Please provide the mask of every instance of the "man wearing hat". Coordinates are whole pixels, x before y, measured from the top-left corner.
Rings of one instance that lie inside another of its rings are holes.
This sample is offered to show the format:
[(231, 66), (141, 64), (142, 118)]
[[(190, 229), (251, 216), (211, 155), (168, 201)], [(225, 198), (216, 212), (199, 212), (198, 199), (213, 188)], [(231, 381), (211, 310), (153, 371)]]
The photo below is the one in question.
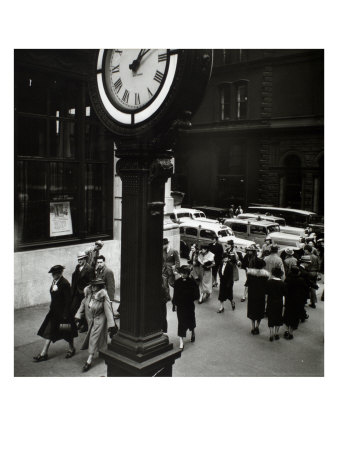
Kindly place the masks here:
[(69, 344), (69, 348), (65, 358), (71, 358), (75, 353), (73, 342), (74, 337), (77, 337), (77, 330), (74, 318), (71, 312), (71, 292), (69, 282), (62, 276), (64, 268), (62, 265), (54, 265), (49, 271), (52, 275), (53, 281), (50, 288), (51, 300), (50, 309), (45, 318), (37, 334), (46, 340), (43, 349), (38, 355), (33, 358), (35, 362), (47, 361), (48, 357), (48, 351), (50, 344), (62, 339), (66, 340)]
[(222, 262), (223, 248), (223, 246), (218, 242), (218, 238), (219, 237), (215, 236), (213, 238), (213, 242), (209, 245), (209, 249), (214, 255), (214, 265), (212, 268), (213, 287), (217, 287), (218, 285), (217, 280), (217, 276), (219, 268)]
[(94, 246), (91, 247), (85, 251), (85, 252), (87, 256), (87, 262), (95, 271), (97, 260), (97, 259), (104, 244), (101, 240), (99, 240), (94, 243)]
[(294, 255), (294, 251), (292, 249), (288, 248), (285, 251), (285, 258), (283, 262), (285, 271), (285, 275), (288, 276), (290, 273), (292, 265), (293, 266), (297, 266), (298, 262), (296, 258), (292, 255)]
[[(94, 270), (87, 262), (87, 254), (84, 252), (79, 252), (77, 257), (78, 263), (72, 275), (72, 305), (71, 309), (74, 316), (77, 311), (84, 297), (84, 288), (89, 285), (90, 281), (95, 277)], [(87, 331), (87, 326), (84, 322), (80, 328), (80, 332)]]
[(309, 306), (315, 309), (316, 307), (317, 299), (316, 290), (318, 289), (317, 280), (318, 258), (311, 253), (311, 248), (307, 244), (304, 248), (304, 254), (301, 259), (301, 265), (304, 269), (307, 275), (303, 274), (303, 276), (307, 276), (310, 290), (310, 304)]
[(263, 258), (263, 260), (266, 256), (270, 255), (271, 251), (272, 239), (268, 236), (267, 236), (263, 245), (262, 246), (261, 258)]
[(162, 274), (163, 286), (170, 297), (169, 286), (174, 286), (175, 278), (175, 274), (180, 266), (180, 258), (178, 252), (175, 250), (171, 249), (168, 238), (163, 238), (163, 245)]
[(285, 277), (285, 272), (283, 263), (282, 259), (278, 256), (278, 246), (276, 245), (271, 245), (270, 251), (270, 255), (266, 256), (264, 259), (266, 265), (265, 269), (271, 274), (273, 268), (279, 268), (282, 272), (282, 274), (280, 278), (284, 281)]

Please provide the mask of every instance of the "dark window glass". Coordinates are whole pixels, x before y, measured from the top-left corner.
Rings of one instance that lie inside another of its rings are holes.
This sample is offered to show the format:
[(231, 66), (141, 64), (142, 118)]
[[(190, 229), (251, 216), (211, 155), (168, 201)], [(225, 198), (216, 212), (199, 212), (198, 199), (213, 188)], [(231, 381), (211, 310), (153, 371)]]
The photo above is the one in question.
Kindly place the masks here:
[(229, 83), (224, 83), (220, 88), (220, 93), (221, 105), (220, 103), (221, 110), (220, 112), (221, 116), (221, 120), (229, 120), (231, 117), (231, 84)]
[[(97, 121), (91, 120), (86, 116), (85, 136), (86, 159), (93, 160), (104, 161), (107, 157), (107, 146), (106, 141), (107, 137), (103, 128)], [(113, 152), (113, 148), (109, 151)]]
[(92, 234), (98, 233), (104, 229), (104, 225), (106, 222), (106, 210), (107, 206), (106, 204), (107, 198), (105, 186), (104, 182), (105, 178), (105, 167), (101, 164), (87, 164), (86, 185), (86, 206), (87, 228), (88, 232)]
[(233, 223), (229, 225), (231, 226), (231, 227), (234, 232), (247, 233), (247, 225), (245, 224)]
[(49, 95), (50, 99), (49, 106), (49, 115), (57, 117), (70, 118), (74, 118), (78, 117), (80, 111), (79, 104), (81, 89), (81, 83), (61, 77), (55, 77), (50, 79), (49, 84)]
[(78, 135), (76, 129), (77, 125), (75, 121), (70, 121), (62, 120), (58, 119), (49, 119), (50, 156), (60, 158), (74, 158), (76, 155), (77, 142), (76, 140)]
[(197, 236), (197, 229), (193, 228), (186, 228), (185, 233), (186, 234), (192, 236)]
[(212, 239), (216, 237), (216, 233), (214, 231), (208, 230), (201, 230), (200, 232), (200, 236), (201, 238)]
[(243, 119), (247, 118), (247, 114), (248, 92), (248, 86), (246, 82), (245, 83), (237, 85), (236, 107), (236, 115), (237, 119)]
[(15, 102), (16, 111), (23, 112), (27, 112), (37, 114), (47, 114), (47, 98), (48, 88), (47, 90), (48, 83), (47, 78), (43, 74), (16, 67), (15, 78)]
[(250, 231), (252, 234), (261, 235), (266, 235), (267, 233), (267, 231), (265, 227), (252, 225), (250, 229)]
[(47, 127), (47, 123), (46, 119), (42, 118), (19, 116), (16, 121), (15, 138), (17, 143), (18, 153), (21, 156), (37, 156), (41, 157), (46, 156), (47, 146), (46, 133)]

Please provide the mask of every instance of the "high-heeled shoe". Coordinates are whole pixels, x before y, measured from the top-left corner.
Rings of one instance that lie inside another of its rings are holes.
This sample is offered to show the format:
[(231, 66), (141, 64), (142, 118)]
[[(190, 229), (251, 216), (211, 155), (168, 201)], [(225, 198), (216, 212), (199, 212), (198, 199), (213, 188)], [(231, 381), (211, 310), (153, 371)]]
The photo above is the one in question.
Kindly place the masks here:
[(195, 334), (194, 334), (192, 335), (191, 336), (191, 342), (195, 342)]
[(223, 313), (224, 311), (224, 307), (223, 307), (216, 312), (218, 313)]
[(69, 349), (66, 354), (65, 357), (67, 359), (68, 359), (74, 356), (75, 354), (75, 348), (71, 349)]
[(48, 354), (43, 355), (39, 354), (38, 355), (33, 357), (34, 362), (39, 362), (48, 360)]
[(82, 369), (82, 372), (86, 372), (93, 366), (91, 365), (93, 364), (89, 363), (86, 362)]
[(233, 312), (235, 309), (235, 302), (232, 301), (231, 303), (232, 307)]

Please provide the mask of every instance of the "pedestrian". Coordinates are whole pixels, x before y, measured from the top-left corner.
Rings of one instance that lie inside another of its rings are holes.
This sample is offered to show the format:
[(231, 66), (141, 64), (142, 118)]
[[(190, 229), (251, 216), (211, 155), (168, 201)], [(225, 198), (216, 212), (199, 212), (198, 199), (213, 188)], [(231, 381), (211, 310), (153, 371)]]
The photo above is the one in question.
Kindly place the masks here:
[(85, 315), (88, 325), (88, 329), (86, 337), (80, 350), (88, 349), (88, 357), (86, 362), (83, 367), (82, 371), (87, 372), (92, 366), (92, 362), (95, 352), (107, 345), (107, 330), (111, 337), (117, 330), (113, 315), (112, 309), (107, 292), (104, 287), (105, 287), (104, 280), (97, 278), (90, 282), (90, 285), (84, 288), (84, 297), (78, 310), (74, 318), (80, 321)]
[(234, 283), (233, 272), (234, 267), (233, 263), (230, 258), (231, 258), (229, 254), (225, 252), (222, 259), (222, 263), (219, 268), (220, 287), (219, 292), (219, 298), (220, 306), (217, 312), (222, 313), (224, 312), (224, 308), (223, 304), (226, 300), (230, 301), (232, 306), (232, 310), (235, 310), (235, 303), (233, 299), (233, 287)]
[(247, 312), (247, 316), (251, 321), (252, 326), (251, 333), (254, 335), (259, 334), (259, 326), (261, 321), (264, 317), (265, 313), (265, 304), (266, 284), (270, 276), (269, 272), (264, 269), (265, 265), (265, 261), (262, 259), (257, 259), (255, 267), (247, 269), (247, 283), (248, 295)]
[(318, 260), (319, 267), (318, 271), (322, 274), (324, 274), (324, 240), (325, 239), (321, 238), (317, 240)]
[(85, 252), (87, 256), (87, 262), (95, 271), (97, 260), (100, 254), (100, 250), (101, 250), (104, 244), (101, 240), (99, 240), (95, 242), (94, 245), (87, 249)]
[(266, 308), (266, 312), (268, 320), (268, 326), (270, 330), (270, 335), (269, 340), (272, 342), (275, 338), (275, 340), (279, 340), (279, 329), (282, 324), (283, 326), (283, 312), (284, 300), (286, 293), (286, 287), (284, 283), (281, 278), (285, 273), (278, 267), (273, 267), (271, 270), (271, 276), (266, 285), (267, 303)]
[(214, 255), (214, 264), (212, 267), (212, 277), (213, 281), (212, 285), (213, 287), (217, 287), (218, 286), (217, 277), (218, 272), (221, 264), (222, 263), (223, 247), (218, 241), (218, 237), (214, 236), (212, 240), (212, 242), (209, 246), (209, 251), (213, 253)]
[(239, 274), (238, 265), (240, 264), (240, 260), (237, 252), (235, 248), (234, 242), (232, 239), (227, 242), (227, 246), (225, 250), (225, 251), (229, 256), (231, 263), (232, 261), (233, 267), (233, 281), (235, 282), (239, 280)]
[(50, 308), (37, 334), (45, 339), (45, 342), (42, 350), (37, 356), (33, 357), (34, 361), (37, 362), (46, 361), (48, 358), (48, 352), (50, 344), (62, 339), (68, 342), (69, 348), (65, 356), (67, 359), (72, 357), (75, 353), (74, 343), (73, 342), (74, 338), (78, 336), (76, 325), (71, 310), (71, 291), (69, 282), (63, 277), (64, 266), (60, 265), (54, 265), (49, 271), (52, 275), (53, 281), (50, 289), (51, 301)]
[(186, 265), (182, 265), (179, 269), (181, 277), (176, 280), (174, 286), (174, 291), (172, 303), (173, 303), (173, 311), (177, 310), (178, 328), (178, 334), (180, 343), (179, 347), (183, 352), (184, 346), (184, 342), (183, 340), (186, 336), (187, 329), (191, 331), (191, 342), (195, 342), (195, 331), (196, 325), (195, 310), (195, 306), (194, 302), (199, 299), (199, 290), (197, 285), (190, 276), (190, 268)]
[(301, 257), (300, 265), (301, 275), (305, 280), (309, 288), (309, 296), (310, 302), (309, 306), (314, 309), (316, 308), (317, 298), (316, 292), (318, 288), (317, 281), (317, 271), (315, 270), (318, 266), (318, 259), (315, 255), (311, 255), (306, 245), (304, 248), (305, 255)]
[[(79, 252), (77, 257), (78, 263), (72, 275), (71, 293), (72, 297), (72, 303), (71, 310), (74, 316), (77, 311), (84, 297), (84, 291), (85, 287), (89, 285), (90, 282), (95, 276), (94, 270), (87, 262), (88, 255), (84, 252)], [(80, 325), (79, 330), (81, 332), (86, 332), (88, 328), (85, 318), (84, 318)]]
[(200, 287), (201, 297), (198, 304), (200, 304), (207, 300), (210, 296), (212, 292), (212, 274), (211, 269), (214, 264), (214, 257), (213, 253), (209, 251), (208, 245), (202, 245), (201, 250), (198, 255), (198, 260), (200, 264), (201, 274), (201, 280)]
[[(106, 260), (104, 255), (98, 255), (95, 273), (95, 277), (103, 279), (108, 296), (111, 303), (113, 309), (113, 304), (115, 297), (115, 280), (113, 271), (106, 266)], [(114, 318), (119, 318), (119, 313), (117, 310), (114, 314)]]
[(285, 276), (288, 276), (292, 267), (295, 266), (297, 266), (298, 262), (296, 258), (292, 255), (294, 255), (294, 251), (292, 249), (288, 248), (286, 249), (285, 250), (285, 257), (283, 261), (284, 267)]
[[(258, 260), (257, 254), (257, 250), (255, 246), (253, 245), (249, 245), (245, 250), (246, 253), (242, 261), (241, 265), (242, 269), (244, 269), (247, 273), (247, 269), (252, 268), (256, 268), (257, 258)], [(245, 302), (248, 294), (247, 283), (245, 283), (244, 286), (244, 293), (242, 297), (241, 302)]]
[(305, 281), (300, 275), (300, 271), (297, 266), (293, 265), (290, 269), (286, 276), (285, 282), (286, 290), (285, 300), (284, 323), (288, 329), (284, 332), (284, 337), (289, 340), (293, 339), (293, 331), (297, 329), (300, 321), (302, 319), (303, 315), (304, 306), (307, 300), (308, 291), (308, 287)]
[(317, 257), (319, 256), (319, 253), (316, 247), (315, 248), (315, 244), (313, 240), (310, 240), (308, 243), (308, 244), (311, 248), (311, 253)]
[(278, 246), (276, 245), (271, 245), (270, 251), (270, 255), (266, 256), (264, 260), (266, 264), (266, 270), (272, 274), (272, 269), (275, 268), (279, 268), (282, 272), (282, 276), (280, 277), (284, 280), (285, 276), (284, 267), (282, 259), (278, 256)]
[(267, 236), (265, 239), (263, 246), (262, 244), (261, 258), (263, 258), (264, 260), (265, 257), (270, 255), (271, 251), (272, 241), (271, 237)]
[(229, 218), (233, 218), (234, 216), (234, 205), (230, 205), (230, 209), (229, 207), (228, 212)]
[(201, 272), (201, 265), (198, 259), (199, 250), (195, 243), (193, 244), (189, 253), (189, 258), (188, 263), (191, 269), (191, 277), (196, 283), (199, 287), (201, 280), (202, 277)]
[(175, 275), (177, 275), (177, 270), (180, 266), (180, 258), (178, 253), (176, 250), (172, 249), (167, 238), (163, 238), (163, 242), (162, 263), (163, 267), (162, 268), (162, 274), (165, 288), (170, 296), (170, 290), (169, 286), (173, 287), (175, 280)]
[(238, 216), (239, 214), (243, 214), (243, 210), (241, 206), (242, 205), (239, 205), (236, 210), (235, 212), (235, 216)]

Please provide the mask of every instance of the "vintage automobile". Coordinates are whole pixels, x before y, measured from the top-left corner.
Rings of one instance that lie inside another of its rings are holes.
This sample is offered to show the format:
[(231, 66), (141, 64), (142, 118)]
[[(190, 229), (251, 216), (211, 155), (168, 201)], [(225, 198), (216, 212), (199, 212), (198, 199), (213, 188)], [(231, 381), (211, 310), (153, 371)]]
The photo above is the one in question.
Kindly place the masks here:
[(200, 211), (204, 212), (207, 218), (216, 220), (220, 222), (222, 222), (225, 218), (229, 217), (229, 214), (228, 209), (210, 206), (196, 206), (195, 208)]
[(237, 217), (239, 219), (256, 220), (258, 221), (263, 220), (276, 223), (280, 225), (280, 231), (284, 233), (293, 234), (304, 237), (305, 235), (305, 229), (303, 228), (295, 227), (286, 225), (286, 222), (284, 218), (280, 217), (273, 216), (268, 213), (262, 214), (248, 213), (238, 214)]
[(192, 244), (205, 245), (212, 243), (214, 237), (218, 237), (219, 243), (223, 245), (223, 250), (227, 249), (228, 241), (232, 240), (234, 241), (234, 245), (240, 259), (244, 256), (247, 247), (255, 243), (251, 240), (237, 238), (229, 227), (225, 227), (220, 224), (204, 223), (198, 222), (194, 220), (188, 220), (179, 224), (180, 232), (180, 241), (181, 257), (188, 257)]
[(204, 223), (215, 223), (215, 224), (219, 223), (218, 220), (210, 219), (206, 217), (205, 213), (199, 210), (191, 208), (175, 208), (172, 214), (170, 214), (170, 218), (173, 222), (177, 223), (181, 223), (187, 220), (197, 220)]
[(302, 240), (301, 236), (293, 234), (284, 233), (280, 231), (280, 224), (262, 220), (251, 220), (234, 218), (225, 220), (225, 224), (229, 226), (237, 237), (245, 239), (250, 239), (260, 246), (262, 246), (267, 236), (271, 238), (272, 242), (281, 248), (294, 247), (300, 248), (302, 245)]

